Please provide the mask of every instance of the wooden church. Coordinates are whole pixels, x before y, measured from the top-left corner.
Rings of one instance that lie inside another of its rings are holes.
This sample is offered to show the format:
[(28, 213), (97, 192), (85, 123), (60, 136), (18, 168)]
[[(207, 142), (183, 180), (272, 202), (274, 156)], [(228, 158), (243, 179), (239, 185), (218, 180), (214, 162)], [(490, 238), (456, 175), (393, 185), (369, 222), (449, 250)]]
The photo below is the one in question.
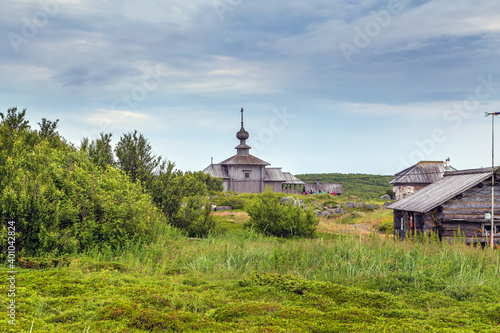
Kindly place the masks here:
[(213, 163), (203, 170), (206, 174), (223, 179), (224, 191), (232, 191), (240, 193), (261, 193), (268, 187), (272, 188), (274, 192), (294, 193), (296, 194), (304, 192), (305, 183), (288, 172), (283, 172), (280, 167), (270, 167), (270, 163), (262, 160), (250, 154), (251, 147), (245, 142), (249, 137), (249, 133), (244, 129), (243, 114), (244, 111), (242, 107), (241, 112), (241, 128), (236, 134), (237, 139), (241, 142), (235, 148), (237, 151), (236, 155), (232, 156), (217, 164)]

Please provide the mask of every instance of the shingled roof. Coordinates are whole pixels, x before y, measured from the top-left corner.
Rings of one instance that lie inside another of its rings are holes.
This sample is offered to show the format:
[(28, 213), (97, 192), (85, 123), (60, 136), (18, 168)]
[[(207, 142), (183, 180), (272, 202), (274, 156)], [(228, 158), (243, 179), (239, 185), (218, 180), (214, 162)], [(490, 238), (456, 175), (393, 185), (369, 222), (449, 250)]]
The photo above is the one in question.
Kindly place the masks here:
[(247, 155), (239, 155), (237, 154), (219, 163), (219, 164), (226, 165), (270, 165), (270, 163), (264, 161), (254, 156), (249, 154)]
[[(444, 177), (437, 181), (401, 200), (387, 207), (391, 209), (407, 211), (425, 213), (442, 204), (490, 177), (491, 177), (492, 168), (483, 168), (481, 169), (474, 169), (458, 171), (445, 172)], [(497, 167), (494, 172), (498, 172), (499, 168)]]
[(227, 166), (218, 164), (212, 164), (203, 170), (203, 172), (217, 178), (228, 179), (229, 177), (228, 170)]
[(396, 174), (395, 175), (395, 179), (388, 183), (393, 185), (408, 184), (430, 184), (442, 178), (444, 173), (447, 171), (455, 171), (455, 169), (451, 167), (446, 167), (442, 161), (421, 161), (416, 164)]

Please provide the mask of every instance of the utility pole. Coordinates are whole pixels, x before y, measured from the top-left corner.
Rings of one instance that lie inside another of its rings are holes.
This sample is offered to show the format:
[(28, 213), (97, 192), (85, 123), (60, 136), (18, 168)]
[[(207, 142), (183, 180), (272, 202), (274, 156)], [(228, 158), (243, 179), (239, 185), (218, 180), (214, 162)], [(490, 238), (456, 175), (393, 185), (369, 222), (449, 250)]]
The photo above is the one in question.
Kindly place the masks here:
[(491, 201), (491, 224), (490, 239), (490, 243), (492, 250), (494, 247), (494, 236), (493, 238), (494, 232), (494, 197), (495, 175), (494, 154), (494, 118), (500, 113), (498, 112), (490, 112), (492, 113), (485, 112), (485, 117), (492, 116), (492, 184), (491, 188), (492, 192)]

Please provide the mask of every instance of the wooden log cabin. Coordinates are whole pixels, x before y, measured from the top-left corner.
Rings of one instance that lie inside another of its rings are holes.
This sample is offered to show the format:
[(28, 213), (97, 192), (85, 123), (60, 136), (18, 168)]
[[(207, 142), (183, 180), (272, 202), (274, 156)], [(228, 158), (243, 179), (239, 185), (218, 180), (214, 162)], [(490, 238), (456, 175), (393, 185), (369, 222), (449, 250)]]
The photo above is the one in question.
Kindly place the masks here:
[(449, 158), (445, 162), (439, 161), (421, 161), (410, 167), (395, 174), (395, 178), (389, 184), (393, 185), (393, 189), (395, 200), (398, 201), (412, 194), (441, 179), (446, 171), (457, 171), (450, 166), (450, 162)]
[[(449, 239), (457, 236), (460, 230), (460, 236), (464, 238), (466, 243), (488, 243), (491, 230), (491, 204), (492, 168), (477, 169), (445, 172), (444, 177), (413, 194), (387, 207), (394, 210), (394, 234), (402, 238), (419, 234), (435, 232), (443, 239)], [(496, 244), (500, 239), (500, 187), (498, 183), (500, 168), (495, 168), (495, 175), (495, 213), (493, 237)]]

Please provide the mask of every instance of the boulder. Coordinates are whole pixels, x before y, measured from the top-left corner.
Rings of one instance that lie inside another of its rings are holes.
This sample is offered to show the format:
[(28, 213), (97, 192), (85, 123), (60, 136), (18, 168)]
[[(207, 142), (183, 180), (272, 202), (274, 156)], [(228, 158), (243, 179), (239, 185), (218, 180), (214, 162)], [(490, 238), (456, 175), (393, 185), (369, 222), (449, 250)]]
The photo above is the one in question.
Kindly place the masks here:
[(337, 208), (336, 210), (335, 208), (335, 213), (340, 215), (341, 214), (345, 214), (345, 211), (341, 208)]
[(289, 197), (285, 197), (281, 198), (280, 203), (281, 204), (290, 204), (294, 202), (295, 198), (291, 197), (293, 196), (287, 196)]
[(328, 209), (323, 213), (327, 213), (325, 214), (329, 216), (331, 215), (335, 215), (336, 213), (334, 209)]
[(233, 208), (229, 206), (217, 206), (216, 208), (215, 206), (215, 211), (221, 211), (230, 210)]
[(316, 204), (318, 203), (313, 203), (313, 206), (321, 210), (325, 209), (324, 208), (323, 206)]
[(377, 199), (385, 200), (389, 200), (392, 198), (388, 195), (386, 194), (381, 196)]
[(373, 204), (369, 204), (369, 205), (364, 206), (369, 209), (377, 209), (377, 206)]
[(345, 207), (348, 208), (356, 208), (356, 204), (353, 202), (346, 202)]

